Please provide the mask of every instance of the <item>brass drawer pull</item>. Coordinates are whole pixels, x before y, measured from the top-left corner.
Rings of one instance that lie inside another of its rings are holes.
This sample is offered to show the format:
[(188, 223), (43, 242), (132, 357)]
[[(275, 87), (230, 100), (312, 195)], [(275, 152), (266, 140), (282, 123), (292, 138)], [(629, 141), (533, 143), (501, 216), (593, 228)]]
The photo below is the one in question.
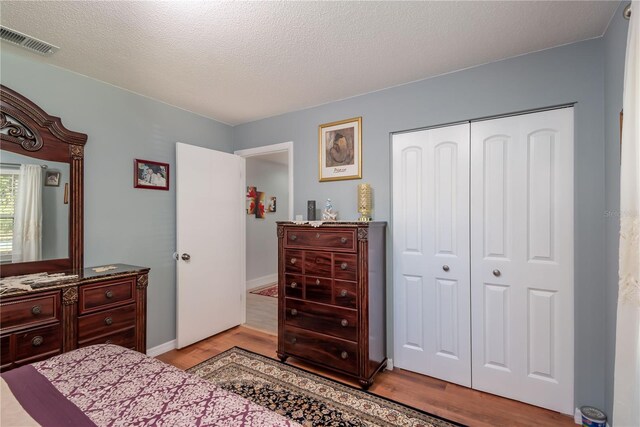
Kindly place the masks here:
[(291, 309), (291, 314), (292, 316), (296, 316), (298, 313), (296, 309)]
[(113, 342), (113, 341), (109, 339), (105, 341), (105, 344), (112, 344)]
[(296, 344), (297, 340), (295, 337), (291, 339), (291, 344)]
[(36, 305), (31, 308), (31, 312), (33, 315), (37, 315), (41, 314), (42, 311), (40, 306), (38, 305)]
[(114, 298), (113, 297), (114, 295), (112, 291), (111, 290), (107, 290), (105, 293), (105, 297), (108, 299)]
[(297, 282), (292, 282), (290, 286), (291, 286), (291, 288), (295, 289), (297, 286)]
[(342, 244), (346, 244), (347, 240), (347, 238), (346, 237), (342, 237), (340, 240), (340, 241)]
[(294, 241), (297, 240), (297, 236), (293, 234), (291, 235), (290, 236), (290, 240)]
[(111, 317), (106, 317), (104, 320), (105, 325), (109, 326), (112, 325), (113, 321)]
[(348, 266), (349, 265), (345, 262), (343, 262), (340, 266), (340, 267), (342, 270), (346, 270)]
[(320, 238), (320, 234), (318, 232), (316, 235), (317, 240), (318, 239)]
[(318, 285), (320, 284), (320, 280), (318, 279), (317, 278), (315, 284)]
[(347, 359), (348, 357), (348, 353), (346, 351), (342, 351), (341, 356), (342, 359)]
[(298, 260), (294, 257), (295, 258), (291, 258), (290, 262), (292, 263), (290, 264), (295, 264), (297, 261)]
[(346, 297), (348, 293), (347, 290), (343, 289), (340, 293), (341, 298), (342, 297)]
[(347, 327), (349, 324), (348, 320), (344, 319), (342, 319), (341, 322), (341, 326), (343, 327)]
[(33, 347), (37, 347), (42, 345), (44, 341), (44, 338), (41, 336), (35, 336), (31, 341), (31, 343)]

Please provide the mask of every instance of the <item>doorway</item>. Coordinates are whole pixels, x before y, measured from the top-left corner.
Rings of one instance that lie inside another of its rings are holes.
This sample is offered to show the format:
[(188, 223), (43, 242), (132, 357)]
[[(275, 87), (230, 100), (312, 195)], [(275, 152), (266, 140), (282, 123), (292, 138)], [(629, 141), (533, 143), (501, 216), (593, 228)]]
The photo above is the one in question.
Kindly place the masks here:
[(246, 228), (245, 237), (246, 259), (246, 277), (243, 302), (244, 326), (277, 335), (278, 268), (276, 222), (293, 219), (293, 142), (288, 142), (244, 150), (235, 151), (235, 154), (245, 158), (246, 166), (245, 178), (246, 198)]

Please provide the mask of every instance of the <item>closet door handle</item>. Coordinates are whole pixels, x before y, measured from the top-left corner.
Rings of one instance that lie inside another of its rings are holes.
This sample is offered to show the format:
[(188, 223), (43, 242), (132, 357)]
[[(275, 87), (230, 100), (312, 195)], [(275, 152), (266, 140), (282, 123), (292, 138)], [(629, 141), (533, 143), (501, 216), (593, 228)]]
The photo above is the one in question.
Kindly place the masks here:
[(495, 277), (500, 277), (501, 275), (501, 274), (500, 270), (496, 269), (494, 269), (493, 272), (492, 272)]
[(443, 265), (442, 269), (446, 272), (448, 272), (450, 269), (451, 268), (447, 265)]

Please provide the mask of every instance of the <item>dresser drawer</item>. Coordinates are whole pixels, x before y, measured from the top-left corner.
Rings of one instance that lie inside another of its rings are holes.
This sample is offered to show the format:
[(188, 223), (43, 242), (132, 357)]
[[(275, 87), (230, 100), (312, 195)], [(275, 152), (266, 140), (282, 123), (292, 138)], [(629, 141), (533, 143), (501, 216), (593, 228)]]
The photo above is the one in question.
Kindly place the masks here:
[(336, 280), (334, 281), (333, 292), (335, 305), (350, 308), (357, 308), (357, 291), (356, 282), (352, 282)]
[(312, 301), (330, 304), (332, 303), (332, 280), (329, 278), (325, 278), (306, 276), (305, 279), (305, 299)]
[(297, 275), (285, 274), (285, 291), (284, 293), (286, 297), (301, 298), (303, 297), (304, 277), (305, 276)]
[(135, 278), (126, 278), (93, 284), (80, 287), (79, 308), (81, 314), (128, 303), (134, 302), (135, 294)]
[(289, 326), (285, 326), (283, 339), (284, 343), (284, 351), (289, 354), (313, 361), (320, 364), (349, 373), (356, 374), (358, 366), (357, 361), (357, 344), (353, 342), (331, 337), (305, 330)]
[(332, 254), (328, 252), (324, 252), (306, 251), (304, 254), (304, 273), (307, 275), (325, 277), (331, 278), (332, 273)]
[(15, 352), (15, 362), (26, 361), (30, 362), (45, 356), (48, 357), (60, 353), (62, 348), (62, 343), (61, 328), (60, 324), (33, 329), (15, 334), (16, 343)]
[(10, 344), (11, 342), (11, 335), (0, 336), (0, 370), (4, 370), (10, 366), (13, 361), (13, 358), (11, 354), (11, 348)]
[(356, 248), (355, 230), (325, 230), (319, 229), (313, 230), (287, 229), (285, 235), (285, 245), (289, 247), (319, 249), (327, 248), (333, 251), (347, 251), (354, 252)]
[(334, 262), (334, 278), (337, 279), (354, 281), (357, 280), (357, 259), (356, 255), (339, 254), (335, 254), (333, 264)]
[(294, 273), (302, 274), (304, 265), (304, 255), (302, 251), (294, 250), (286, 250), (284, 262), (285, 266), (285, 273)]
[(82, 342), (79, 342), (78, 348), (92, 345), (101, 344), (113, 344), (132, 349), (135, 349), (136, 345), (136, 339), (135, 328), (131, 328), (129, 329), (120, 331), (93, 339)]
[(78, 322), (78, 341), (81, 342), (126, 328), (135, 327), (136, 313), (136, 308), (135, 303), (120, 307), (106, 310), (96, 313), (79, 317)]
[(353, 341), (357, 341), (357, 311), (323, 304), (318, 304), (297, 300), (287, 299), (285, 309), (285, 324), (309, 330), (315, 331)]
[(14, 328), (21, 327), (30, 327), (59, 320), (60, 316), (60, 292), (55, 292), (34, 297), (15, 300), (4, 302), (0, 305), (0, 326), (3, 331)]

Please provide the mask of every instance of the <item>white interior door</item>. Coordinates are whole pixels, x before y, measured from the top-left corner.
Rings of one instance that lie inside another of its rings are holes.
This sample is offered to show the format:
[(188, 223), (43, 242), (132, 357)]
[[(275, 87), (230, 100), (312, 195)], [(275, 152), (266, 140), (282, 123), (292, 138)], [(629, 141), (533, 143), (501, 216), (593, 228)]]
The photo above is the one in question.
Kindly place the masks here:
[(395, 339), (394, 364), (399, 367), (467, 386), (471, 386), (470, 325), (469, 193), (469, 123), (460, 125), (393, 135), (393, 245), (394, 267), (394, 333)]
[(177, 142), (176, 148), (177, 249), (179, 256), (177, 263), (177, 348), (183, 347), (240, 324), (242, 317), (242, 303), (245, 275), (244, 228), (244, 174), (245, 160), (238, 156)]
[(573, 240), (573, 108), (550, 111), (471, 123), (471, 256), (473, 388), (509, 397), (569, 414), (573, 414)]

